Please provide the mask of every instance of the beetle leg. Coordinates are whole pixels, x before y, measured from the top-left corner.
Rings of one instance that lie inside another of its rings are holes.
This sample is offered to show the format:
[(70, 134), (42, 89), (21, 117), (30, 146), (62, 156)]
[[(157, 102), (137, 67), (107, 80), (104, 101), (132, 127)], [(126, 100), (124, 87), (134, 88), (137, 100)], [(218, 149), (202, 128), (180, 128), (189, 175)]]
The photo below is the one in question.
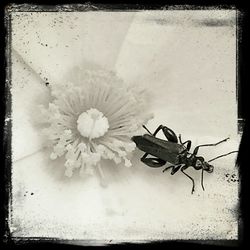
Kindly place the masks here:
[(142, 125), (144, 129), (146, 129), (149, 133), (150, 134), (154, 136), (159, 132), (163, 125), (159, 125), (158, 127), (153, 134), (149, 131), (145, 125)]
[(180, 169), (182, 165), (180, 164), (181, 165), (176, 165), (170, 166), (164, 169), (162, 172), (164, 172), (169, 169), (172, 168), (171, 175), (173, 175)]
[(150, 167), (156, 168), (161, 167), (166, 164), (166, 161), (163, 160), (159, 158), (149, 158), (143, 157), (142, 156), (141, 161)]
[(154, 136), (162, 129), (163, 125), (159, 125), (157, 129), (154, 131), (153, 136)]
[(194, 150), (193, 153), (194, 156), (197, 155), (198, 151), (200, 147), (209, 146), (215, 146), (219, 144), (228, 140), (230, 138), (227, 138), (223, 140), (213, 144), (206, 144), (197, 146)]
[(145, 125), (142, 125), (143, 129), (144, 128), (151, 136), (152, 134)]
[(180, 133), (178, 137), (181, 144), (184, 144), (182, 142), (181, 135)]
[(193, 186), (192, 189), (191, 194), (193, 194), (195, 186), (194, 179), (185, 172), (184, 173), (184, 169), (186, 169), (186, 165), (185, 165), (181, 168), (181, 172), (187, 176), (192, 182)]
[(191, 147), (191, 140), (188, 140), (183, 143), (181, 138), (181, 134), (179, 134), (179, 140), (182, 145), (185, 145), (187, 142), (187, 148), (186, 146), (187, 150), (188, 151), (189, 151)]
[(188, 140), (183, 143), (181, 144), (183, 145), (187, 143), (187, 151), (189, 151), (191, 147), (191, 140)]
[(146, 153), (141, 157), (141, 161), (147, 165), (151, 167), (160, 167), (166, 164), (166, 161), (162, 160), (159, 158), (146, 158), (149, 154), (150, 153)]
[(167, 127), (162, 125), (160, 125), (155, 131), (153, 134), (154, 137), (161, 129), (163, 132), (163, 133), (168, 140), (169, 141), (173, 142), (178, 143), (178, 139), (175, 133), (174, 132), (174, 131)]
[(166, 138), (170, 141), (176, 143), (178, 143), (178, 139), (176, 135), (173, 130), (172, 130), (169, 128), (165, 126), (161, 126), (163, 127), (161, 128)]
[[(178, 143), (178, 140), (176, 134), (175, 135), (174, 131), (167, 127), (162, 125), (159, 125), (157, 129), (156, 129), (152, 135), (155, 136), (156, 136), (157, 133), (161, 130), (162, 130), (165, 136), (168, 140), (169, 141), (173, 142)], [(151, 132), (147, 129), (145, 125), (142, 126), (151, 134)]]

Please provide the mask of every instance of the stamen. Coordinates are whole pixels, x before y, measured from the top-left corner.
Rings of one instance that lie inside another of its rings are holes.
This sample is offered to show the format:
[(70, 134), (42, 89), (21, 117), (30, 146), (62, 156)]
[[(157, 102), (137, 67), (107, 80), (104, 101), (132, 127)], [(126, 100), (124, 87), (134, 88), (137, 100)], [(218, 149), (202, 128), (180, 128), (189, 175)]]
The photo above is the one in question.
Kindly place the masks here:
[(135, 135), (140, 132), (141, 125), (153, 117), (146, 111), (147, 103), (145, 94), (141, 91), (137, 91), (137, 87), (129, 87), (114, 74), (104, 71), (95, 71), (80, 69), (78, 81), (55, 84), (51, 87), (52, 95), (54, 99), (49, 105), (47, 109), (41, 107), (43, 115), (43, 122), (47, 127), (44, 132), (51, 143), (52, 150), (51, 159), (53, 160), (65, 154), (65, 158), (66, 176), (71, 177), (75, 169), (79, 170), (80, 175), (88, 173), (92, 173), (94, 169), (99, 169), (100, 175), (104, 175), (101, 164), (101, 159), (111, 159), (118, 165), (123, 159), (123, 165), (131, 167), (130, 154), (135, 148), (135, 143), (131, 142), (131, 135)]
[(108, 131), (109, 125), (108, 120), (101, 112), (96, 109), (92, 108), (83, 113), (78, 117), (77, 124), (77, 128), (81, 135), (84, 137), (91, 139), (98, 138), (102, 136)]

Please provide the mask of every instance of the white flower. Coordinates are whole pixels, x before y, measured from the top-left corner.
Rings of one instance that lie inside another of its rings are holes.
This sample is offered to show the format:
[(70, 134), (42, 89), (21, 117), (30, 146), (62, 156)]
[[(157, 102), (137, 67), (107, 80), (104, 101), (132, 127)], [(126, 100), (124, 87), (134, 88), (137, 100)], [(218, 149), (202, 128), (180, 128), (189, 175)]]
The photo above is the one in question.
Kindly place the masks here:
[(65, 83), (51, 85), (51, 93), (54, 98), (47, 109), (41, 105), (41, 110), (43, 115), (42, 122), (48, 125), (43, 131), (51, 143), (53, 150), (50, 157), (53, 160), (64, 155), (66, 168), (65, 175), (71, 177), (75, 169), (80, 169), (79, 174), (89, 173), (93, 173), (95, 167), (100, 167), (100, 163), (101, 159), (108, 159), (113, 160), (117, 164), (123, 161), (125, 166), (130, 167), (131, 163), (127, 155), (135, 149), (135, 145), (130, 138), (141, 130), (141, 125), (153, 116), (145, 113), (146, 99), (145, 92), (137, 87), (128, 86), (113, 73), (102, 70), (88, 70), (76, 69), (77, 77), (71, 77), (72, 82), (65, 81)]

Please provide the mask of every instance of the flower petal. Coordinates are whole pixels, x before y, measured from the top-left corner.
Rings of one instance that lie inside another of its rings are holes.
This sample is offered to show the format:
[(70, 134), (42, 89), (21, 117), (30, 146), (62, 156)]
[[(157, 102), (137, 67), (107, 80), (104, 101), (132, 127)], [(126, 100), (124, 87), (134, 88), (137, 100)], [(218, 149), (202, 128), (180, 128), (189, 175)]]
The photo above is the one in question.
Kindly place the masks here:
[(92, 64), (94, 68), (96, 64), (108, 69), (112, 69), (115, 63), (128, 28), (134, 16), (133, 12), (124, 13), (116, 12), (73, 12), (69, 13), (63, 12), (14, 12), (12, 15), (12, 31), (13, 29), (12, 42), (13, 46), (33, 69), (40, 74), (43, 79), (52, 83), (56, 82), (59, 83), (65, 78), (65, 74), (72, 65), (83, 65), (87, 67)]
[(38, 122), (40, 121), (38, 116), (34, 115), (38, 113), (37, 110), (38, 105), (44, 103), (49, 102), (51, 98), (49, 91), (42, 81), (37, 76), (16, 53), (12, 53), (11, 88), (11, 92), (12, 102), (11, 104), (12, 108), (12, 112), (11, 116), (12, 120), (12, 154), (13, 160), (17, 160), (27, 156), (43, 148), (45, 141), (43, 135), (39, 132), (42, 128)]

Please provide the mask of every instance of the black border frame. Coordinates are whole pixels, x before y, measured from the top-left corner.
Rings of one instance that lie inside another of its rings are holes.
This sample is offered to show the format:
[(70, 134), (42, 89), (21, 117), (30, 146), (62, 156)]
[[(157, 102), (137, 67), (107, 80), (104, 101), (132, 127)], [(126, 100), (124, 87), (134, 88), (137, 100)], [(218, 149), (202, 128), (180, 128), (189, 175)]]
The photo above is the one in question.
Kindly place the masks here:
[[(237, 164), (240, 168), (241, 186), (240, 198), (239, 231), (239, 240), (225, 240), (199, 241), (189, 240), (161, 241), (156, 241), (148, 243), (127, 243), (108, 245), (108, 247), (120, 247), (124, 246), (129, 247), (149, 246), (158, 247), (189, 247), (196, 248), (204, 247), (208, 248), (229, 247), (242, 247), (247, 237), (245, 232), (247, 221), (247, 215), (245, 210), (247, 203), (245, 195), (246, 181), (248, 178), (248, 173), (242, 167), (248, 159), (246, 155), (247, 139), (249, 132), (246, 115), (247, 109), (247, 89), (246, 84), (249, 79), (247, 72), (248, 64), (249, 60), (248, 49), (249, 40), (247, 36), (247, 30), (249, 26), (249, 10), (247, 5), (242, 5), (228, 1), (219, 1), (207, 3), (202, 6), (200, 1), (188, 1), (189, 3), (179, 3), (179, 1), (168, 1), (168, 3), (157, 3), (153, 4), (141, 3), (134, 4), (128, 3), (105, 4), (99, 3), (78, 1), (86, 6), (81, 7), (76, 5), (77, 11), (84, 11), (93, 10), (98, 11), (109, 10), (117, 11), (121, 10), (126, 11), (132, 11), (163, 9), (209, 9), (215, 6), (223, 9), (236, 8), (241, 14), (237, 19), (237, 77), (238, 111), (238, 119), (239, 131), (243, 132), (241, 144), (237, 160)], [(8, 214), (9, 202), (11, 198), (11, 170), (7, 167), (11, 165), (11, 120), (5, 123), (5, 119), (11, 115), (11, 106), (6, 104), (11, 102), (11, 94), (6, 79), (10, 79), (11, 72), (10, 59), (6, 54), (9, 49), (8, 44), (10, 37), (7, 37), (7, 28), (8, 22), (4, 13), (6, 9), (12, 3), (4, 3), (3, 13), (1, 9), (1, 17), (4, 25), (1, 40), (4, 45), (1, 51), (5, 58), (3, 65), (4, 79), (5, 85), (1, 85), (3, 96), (1, 100), (5, 111), (2, 122), (3, 126), (3, 145), (4, 163), (5, 167), (1, 171), (0, 175), (3, 179), (1, 183), (1, 195), (4, 201), (3, 208), (3, 219), (0, 223), (3, 227), (2, 241), (6, 247), (15, 248), (43, 247), (56, 246), (64, 249), (66, 247), (75, 248), (80, 246), (69, 244), (67, 241), (58, 243), (57, 239), (49, 238), (42, 239), (30, 238), (28, 240), (20, 239), (13, 240), (8, 229)], [(45, 4), (48, 9), (56, 5), (66, 4), (69, 2), (60, 1), (60, 3), (50, 2)], [(41, 5), (41, 10), (44, 10), (45, 6), (41, 1), (32, 1), (32, 4), (36, 4)], [(14, 2), (18, 5), (18, 0)]]

